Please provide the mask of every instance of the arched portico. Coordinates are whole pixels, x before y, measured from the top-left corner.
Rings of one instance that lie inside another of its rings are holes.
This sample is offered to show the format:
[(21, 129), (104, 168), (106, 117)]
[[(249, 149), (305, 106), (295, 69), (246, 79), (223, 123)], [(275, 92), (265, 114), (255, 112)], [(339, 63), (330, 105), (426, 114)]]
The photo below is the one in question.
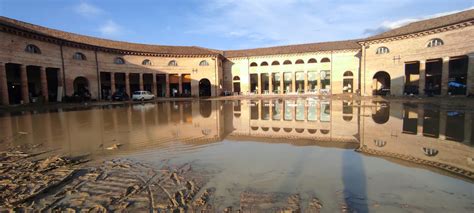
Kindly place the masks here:
[(373, 91), (373, 95), (389, 95), (390, 93), (391, 82), (391, 78), (389, 74), (387, 72), (383, 71), (379, 71), (373, 76), (372, 87)]

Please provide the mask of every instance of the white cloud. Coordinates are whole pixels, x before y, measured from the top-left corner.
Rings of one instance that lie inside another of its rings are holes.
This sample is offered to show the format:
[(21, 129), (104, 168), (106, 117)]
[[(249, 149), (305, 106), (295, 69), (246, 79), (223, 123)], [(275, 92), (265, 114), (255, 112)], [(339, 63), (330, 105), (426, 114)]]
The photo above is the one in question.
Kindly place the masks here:
[(91, 4), (84, 2), (79, 3), (81, 4), (76, 5), (74, 9), (76, 13), (77, 13), (85, 17), (92, 17), (97, 16), (103, 13), (103, 10)]
[(110, 37), (116, 36), (121, 34), (122, 30), (122, 27), (112, 20), (107, 20), (103, 25), (99, 27), (99, 31), (103, 36)]
[(407, 18), (402, 19), (393, 21), (385, 21), (378, 27), (374, 29), (367, 29), (364, 34), (371, 35), (381, 33), (385, 31), (391, 30), (397, 28), (410, 24), (410, 23), (439, 17), (448, 15), (468, 10), (474, 9), (474, 7), (470, 7), (462, 10), (457, 10), (439, 13), (423, 16), (419, 17)]

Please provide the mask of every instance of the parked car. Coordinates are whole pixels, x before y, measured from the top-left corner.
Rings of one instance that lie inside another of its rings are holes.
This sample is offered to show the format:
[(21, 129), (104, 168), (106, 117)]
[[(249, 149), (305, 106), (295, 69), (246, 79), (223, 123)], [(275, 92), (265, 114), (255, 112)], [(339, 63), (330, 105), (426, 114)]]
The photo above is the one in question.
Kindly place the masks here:
[(132, 100), (136, 101), (140, 100), (141, 101), (147, 100), (151, 100), (155, 98), (155, 95), (148, 91), (135, 91), (132, 96)]
[(129, 97), (127, 93), (123, 91), (119, 91), (115, 92), (112, 96), (112, 100), (115, 101), (124, 101), (129, 99)]

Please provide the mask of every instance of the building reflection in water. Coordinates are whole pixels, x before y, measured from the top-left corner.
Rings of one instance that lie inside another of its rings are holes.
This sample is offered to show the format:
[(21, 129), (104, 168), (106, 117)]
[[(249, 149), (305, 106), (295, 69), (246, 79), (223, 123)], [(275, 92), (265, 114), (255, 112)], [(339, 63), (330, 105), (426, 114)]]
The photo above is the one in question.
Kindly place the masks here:
[[(240, 100), (220, 102), (215, 101), (173, 102), (111, 106), (105, 106), (101, 108), (83, 108), (45, 113), (25, 112), (14, 115), (5, 114), (0, 119), (3, 140), (15, 140), (15, 143), (38, 144), (68, 150), (71, 154), (101, 152), (105, 147), (119, 143), (124, 145), (123, 152), (145, 149), (167, 149), (179, 142), (191, 147), (222, 141), (223, 139), (238, 140), (244, 137), (256, 141), (286, 143), (297, 145), (309, 145), (328, 146), (357, 149), (370, 154), (388, 156), (416, 162), (422, 160), (449, 165), (472, 173), (474, 169), (473, 154), (474, 143), (472, 137), (474, 130), (472, 123), (472, 112), (448, 110), (432, 105), (364, 101), (360, 102), (316, 99), (309, 98), (284, 100), (280, 99), (256, 100)], [(19, 137), (17, 132), (29, 132), (26, 136)]]

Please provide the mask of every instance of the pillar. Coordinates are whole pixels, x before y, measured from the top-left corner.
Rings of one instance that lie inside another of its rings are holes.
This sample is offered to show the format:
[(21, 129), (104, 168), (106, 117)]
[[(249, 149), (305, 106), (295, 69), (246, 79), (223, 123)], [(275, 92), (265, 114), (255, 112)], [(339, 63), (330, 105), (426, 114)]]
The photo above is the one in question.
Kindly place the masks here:
[(449, 57), (444, 57), (442, 60), (442, 68), (441, 85), (441, 95), (447, 95), (448, 93), (448, 89), (449, 71)]
[(170, 83), (169, 74), (165, 74), (166, 82), (166, 90), (165, 90), (166, 92), (165, 97), (170, 97)]
[(258, 78), (257, 79), (258, 83), (257, 81), (257, 88), (258, 86), (257, 92), (258, 94), (262, 94), (262, 86), (261, 77), (261, 73), (257, 73)]
[(178, 90), (178, 94), (182, 94), (183, 93), (182, 86), (182, 79), (183, 75), (182, 74), (178, 74), (178, 88), (179, 86)]
[(284, 76), (283, 74), (285, 73), (280, 72), (280, 94), (284, 94)]
[(8, 86), (7, 82), (6, 69), (5, 64), (0, 62), (0, 87), (1, 103), (4, 105), (9, 105), (9, 101)]
[(467, 95), (474, 95), (474, 54), (468, 56), (468, 65), (467, 82)]
[(447, 116), (447, 112), (445, 110), (441, 110), (440, 112), (440, 116), (439, 133), (439, 139), (444, 140), (446, 140), (446, 128)]
[(113, 95), (116, 91), (115, 74), (114, 72), (113, 72), (110, 73), (111, 85), (111, 92), (112, 94), (110, 95)]
[(308, 90), (308, 75), (307, 71), (304, 71), (304, 92), (305, 94)]
[(125, 73), (125, 81), (126, 93), (129, 94), (130, 98), (132, 95), (130, 89), (130, 84), (129, 73)]
[(47, 82), (47, 78), (46, 71), (44, 67), (40, 67), (40, 73), (41, 89), (41, 93), (44, 98), (45, 103), (46, 102), (49, 102), (48, 86)]
[(157, 77), (153, 72), (152, 77), (152, 85), (151, 89), (152, 87), (152, 93), (156, 96), (154, 97), (158, 97), (157, 90), (157, 81), (156, 77)]
[(463, 143), (467, 144), (468, 146), (471, 142), (472, 134), (471, 129), (472, 131), (472, 122), (473, 124), (472, 118), (472, 114), (474, 113), (466, 111), (465, 113), (464, 122), (464, 139)]
[(22, 99), (24, 104), (28, 104), (29, 102), (29, 95), (28, 80), (26, 66), (22, 65), (20, 65), (21, 84), (22, 95)]
[(296, 73), (294, 72), (292, 72), (292, 89), (291, 87), (292, 93), (296, 92)]
[(139, 87), (142, 92), (144, 89), (144, 82), (143, 77), (144, 77), (143, 73), (139, 73)]
[(417, 114), (418, 118), (417, 116), (417, 135), (421, 135), (422, 137), (423, 133), (424, 119), (424, 112), (423, 105), (419, 104), (421, 105), (418, 105)]
[(268, 79), (269, 83), (269, 94), (273, 94), (273, 77), (271, 72), (267, 75), (269, 75)]
[(419, 64), (419, 95), (425, 95), (426, 76), (426, 61), (420, 61)]

